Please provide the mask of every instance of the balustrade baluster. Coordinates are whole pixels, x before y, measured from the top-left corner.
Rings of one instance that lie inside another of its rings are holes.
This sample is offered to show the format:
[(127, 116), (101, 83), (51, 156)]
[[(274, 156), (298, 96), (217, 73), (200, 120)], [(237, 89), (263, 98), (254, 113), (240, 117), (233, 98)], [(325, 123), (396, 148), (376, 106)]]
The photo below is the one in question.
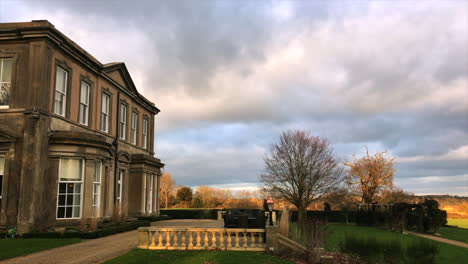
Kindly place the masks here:
[(181, 247), (186, 247), (186, 231), (181, 231)]
[(193, 247), (193, 231), (188, 231), (189, 235), (189, 247)]
[(199, 247), (201, 246), (201, 238), (200, 231), (197, 231), (196, 234), (197, 237), (196, 240), (197, 238), (196, 242), (196, 246)]
[(178, 239), (179, 231), (175, 231), (173, 232), (174, 236), (173, 245), (174, 247), (178, 247)]
[(240, 247), (239, 238), (239, 232), (237, 231), (235, 231), (235, 246), (236, 248)]
[(150, 245), (151, 247), (155, 245), (154, 242), (154, 233), (156, 233), (151, 231), (149, 232), (150, 242), (151, 240)]
[(263, 239), (264, 233), (259, 233), (259, 247), (263, 247)]
[(255, 232), (250, 232), (251, 237), (250, 242), (250, 246), (251, 248), (255, 248), (256, 247), (255, 240)]
[(218, 240), (216, 236), (217, 232), (218, 231), (214, 231), (210, 233), (212, 233), (212, 247), (215, 248), (217, 247), (217, 242)]
[(204, 247), (206, 248), (210, 245), (208, 245), (209, 243), (208, 234), (209, 232), (207, 231), (202, 232), (204, 233)]
[(158, 235), (158, 246), (162, 246), (162, 231), (157, 231)]
[(222, 248), (224, 248), (224, 231), (221, 231), (220, 234), (220, 243), (219, 247)]
[(244, 232), (244, 236), (243, 247), (246, 248), (247, 248), (247, 233), (245, 229)]
[(166, 231), (166, 241), (165, 246), (170, 246), (171, 245), (170, 240), (170, 231)]
[(229, 231), (227, 231), (228, 236), (227, 247), (227, 248), (231, 248), (232, 247), (232, 243), (231, 232)]

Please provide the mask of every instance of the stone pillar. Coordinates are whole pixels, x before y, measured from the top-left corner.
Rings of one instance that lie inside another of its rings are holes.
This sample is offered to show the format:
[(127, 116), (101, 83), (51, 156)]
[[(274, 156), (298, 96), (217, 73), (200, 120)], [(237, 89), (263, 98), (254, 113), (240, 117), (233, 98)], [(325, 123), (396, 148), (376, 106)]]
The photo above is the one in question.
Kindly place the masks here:
[(278, 236), (279, 230), (278, 226), (267, 226), (265, 227), (266, 237), (266, 250), (269, 252), (277, 251), (278, 249)]
[(148, 246), (148, 233), (146, 229), (148, 229), (145, 227), (142, 227), (138, 228), (138, 247), (141, 248), (147, 248)]
[(153, 178), (152, 195), (152, 214), (155, 215), (157, 214), (157, 204), (156, 206), (157, 200), (157, 190), (158, 186), (157, 179), (157, 175), (155, 174), (151, 174), (152, 180)]
[(155, 192), (156, 198), (156, 215), (160, 215), (160, 181), (161, 175), (159, 172), (157, 175), (156, 173), (157, 187), (157, 188)]

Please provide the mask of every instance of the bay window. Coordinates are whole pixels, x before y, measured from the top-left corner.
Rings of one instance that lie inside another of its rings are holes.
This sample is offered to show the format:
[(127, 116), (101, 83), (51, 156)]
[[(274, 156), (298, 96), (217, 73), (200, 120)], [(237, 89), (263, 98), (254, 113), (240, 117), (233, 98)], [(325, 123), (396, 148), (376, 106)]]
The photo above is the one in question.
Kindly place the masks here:
[(89, 113), (90, 93), (90, 85), (82, 80), (81, 84), (80, 95), (79, 116), (79, 121), (81, 124), (88, 125)]
[(13, 59), (9, 58), (0, 58), (0, 108), (8, 108), (11, 90), (11, 83), (12, 71)]
[(147, 193), (146, 202), (146, 213), (152, 213), (153, 199), (153, 192), (154, 178), (152, 174), (146, 174), (147, 179), (146, 182), (146, 195)]
[(65, 116), (67, 99), (67, 92), (68, 72), (61, 67), (57, 67), (56, 72), (55, 96), (54, 101), (54, 113), (59, 114), (57, 115)]
[(76, 219), (81, 218), (82, 198), (82, 187), (84, 175), (84, 169), (85, 163), (83, 159), (71, 158), (61, 158), (59, 165), (59, 181), (58, 188), (57, 211), (57, 219)]

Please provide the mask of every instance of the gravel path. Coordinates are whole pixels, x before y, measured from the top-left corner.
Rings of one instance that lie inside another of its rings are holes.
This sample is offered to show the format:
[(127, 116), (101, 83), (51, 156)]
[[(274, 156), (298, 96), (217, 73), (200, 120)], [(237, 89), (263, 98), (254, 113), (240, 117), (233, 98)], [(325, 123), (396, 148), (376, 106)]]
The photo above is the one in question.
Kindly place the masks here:
[(105, 237), (86, 241), (79, 243), (35, 253), (2, 261), (0, 261), (0, 264), (53, 264), (59, 264), (96, 263), (101, 263), (126, 253), (137, 246), (137, 231), (132, 231)]
[(451, 240), (448, 239), (435, 236), (423, 234), (418, 233), (409, 231), (406, 231), (410, 234), (437, 241), (449, 244), (466, 248), (468, 248), (468, 244), (459, 241)]

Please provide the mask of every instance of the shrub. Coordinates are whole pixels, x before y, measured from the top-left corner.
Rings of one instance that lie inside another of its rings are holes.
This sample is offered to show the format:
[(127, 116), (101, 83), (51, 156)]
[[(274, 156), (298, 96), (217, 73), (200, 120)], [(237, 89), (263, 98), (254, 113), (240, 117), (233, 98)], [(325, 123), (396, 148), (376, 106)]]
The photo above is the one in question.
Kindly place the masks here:
[(68, 231), (63, 233), (55, 232), (43, 232), (27, 233), (23, 234), (23, 238), (72, 238), (93, 239), (110, 235), (128, 231), (136, 229), (142, 226), (149, 226), (151, 222), (147, 221), (131, 221), (133, 222), (115, 223), (108, 223), (105, 228), (101, 228), (95, 231), (90, 232)]
[(62, 236), (62, 234), (58, 232), (33, 232), (29, 233), (25, 233), (21, 236), (24, 238), (61, 238)]
[(161, 214), (167, 215), (173, 219), (217, 219), (217, 211), (220, 209), (173, 209), (169, 210), (160, 210)]

